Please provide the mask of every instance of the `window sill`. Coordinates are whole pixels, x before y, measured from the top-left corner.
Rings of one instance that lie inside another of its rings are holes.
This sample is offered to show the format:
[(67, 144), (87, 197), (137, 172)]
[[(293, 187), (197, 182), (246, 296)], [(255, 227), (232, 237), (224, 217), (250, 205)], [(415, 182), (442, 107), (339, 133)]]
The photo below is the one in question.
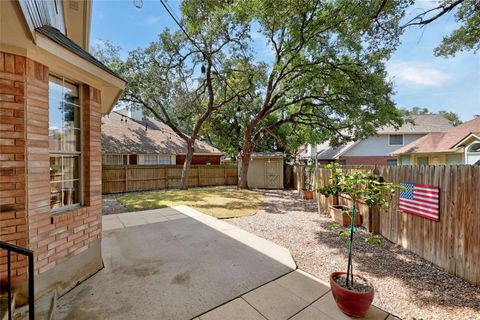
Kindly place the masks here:
[(59, 208), (51, 209), (51, 214), (54, 215), (60, 214), (72, 211), (78, 209), (82, 207), (80, 204), (75, 204), (73, 205), (66, 206)]

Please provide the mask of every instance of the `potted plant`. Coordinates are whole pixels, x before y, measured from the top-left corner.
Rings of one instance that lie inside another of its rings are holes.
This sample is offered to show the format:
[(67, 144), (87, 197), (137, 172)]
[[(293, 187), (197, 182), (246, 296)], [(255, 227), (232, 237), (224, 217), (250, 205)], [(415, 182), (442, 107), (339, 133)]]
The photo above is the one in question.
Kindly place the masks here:
[(312, 176), (314, 169), (310, 166), (305, 166), (304, 175), (304, 186), (301, 190), (301, 198), (305, 200), (313, 200), (314, 198), (314, 193), (312, 180), (313, 180)]
[[(374, 288), (365, 277), (353, 273), (352, 254), (354, 235), (356, 232), (355, 223), (356, 209), (360, 200), (369, 206), (374, 206), (381, 207), (387, 205), (396, 188), (403, 188), (402, 186), (385, 182), (378, 176), (372, 174), (359, 171), (347, 174), (344, 174), (342, 170), (338, 170), (341, 166), (337, 164), (330, 164), (327, 168), (333, 169), (327, 185), (316, 190), (321, 194), (327, 197), (340, 194), (348, 195), (353, 200), (353, 206), (349, 208), (351, 219), (350, 227), (339, 233), (348, 237), (348, 260), (346, 272), (333, 272), (330, 276), (330, 284), (333, 296), (338, 306), (342, 312), (350, 316), (357, 317), (362, 317), (366, 315), (373, 300), (374, 296)], [(366, 242), (372, 244), (380, 244), (380, 239), (373, 237), (367, 237)]]

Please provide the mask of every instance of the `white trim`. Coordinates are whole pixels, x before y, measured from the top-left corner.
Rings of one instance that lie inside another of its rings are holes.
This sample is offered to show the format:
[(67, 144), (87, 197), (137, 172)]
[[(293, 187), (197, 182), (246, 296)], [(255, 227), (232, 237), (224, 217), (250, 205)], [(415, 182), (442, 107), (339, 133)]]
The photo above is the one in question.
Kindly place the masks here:
[(479, 136), (472, 132), (469, 133), (469, 134), (465, 136), (462, 140), (458, 142), (449, 149), (451, 149), (459, 147), (461, 147), (464, 142), (472, 137), (476, 138), (479, 142), (480, 140), (480, 136)]

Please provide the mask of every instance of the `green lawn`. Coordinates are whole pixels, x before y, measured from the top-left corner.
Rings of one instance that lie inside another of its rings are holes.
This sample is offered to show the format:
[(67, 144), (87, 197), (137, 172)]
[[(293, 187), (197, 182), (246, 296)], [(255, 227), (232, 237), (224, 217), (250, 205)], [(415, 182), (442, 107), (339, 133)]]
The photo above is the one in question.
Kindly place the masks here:
[(264, 197), (262, 193), (248, 190), (239, 190), (235, 188), (227, 187), (215, 187), (213, 188), (197, 188), (186, 190), (174, 190), (150, 192), (120, 196), (117, 200), (130, 211), (146, 210), (151, 209), (170, 207), (181, 205), (186, 205), (217, 218), (229, 218), (253, 215), (262, 208)]

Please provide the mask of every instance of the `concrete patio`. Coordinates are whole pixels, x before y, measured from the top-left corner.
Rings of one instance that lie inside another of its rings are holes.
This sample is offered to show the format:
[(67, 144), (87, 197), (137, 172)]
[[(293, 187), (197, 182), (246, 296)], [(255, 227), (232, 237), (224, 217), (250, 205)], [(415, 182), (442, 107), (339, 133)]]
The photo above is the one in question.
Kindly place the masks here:
[[(198, 320), (231, 319), (349, 319), (336, 307), (327, 284), (312, 276), (298, 270), (288, 250), (220, 220), (211, 217), (185, 206), (179, 207), (103, 216), (103, 228), (102, 253), (105, 267), (89, 279), (82, 283), (58, 300), (54, 319), (193, 319)], [(365, 319), (387, 319), (389, 314), (373, 306)]]

